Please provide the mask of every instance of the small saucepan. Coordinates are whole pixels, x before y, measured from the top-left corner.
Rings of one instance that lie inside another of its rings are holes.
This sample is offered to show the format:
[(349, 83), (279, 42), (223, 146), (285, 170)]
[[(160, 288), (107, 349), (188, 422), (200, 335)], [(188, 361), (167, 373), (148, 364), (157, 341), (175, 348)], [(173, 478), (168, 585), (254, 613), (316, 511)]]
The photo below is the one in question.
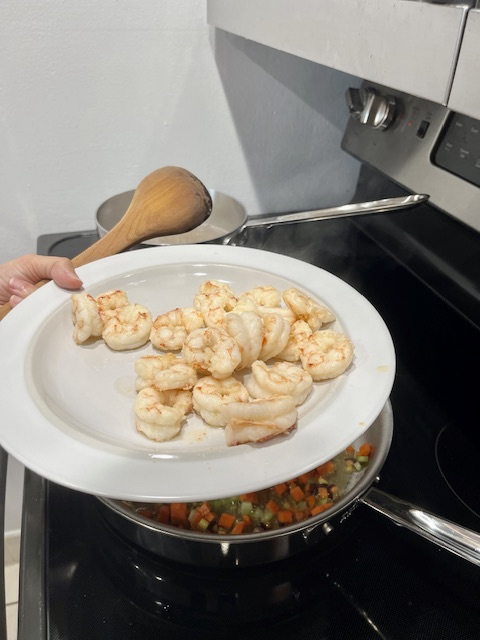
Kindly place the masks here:
[[(229, 196), (216, 190), (208, 189), (214, 206), (208, 219), (193, 230), (185, 233), (147, 240), (144, 244), (153, 245), (192, 244), (213, 242), (227, 244), (245, 229), (255, 227), (269, 227), (280, 224), (315, 221), (326, 219), (392, 211), (412, 207), (429, 199), (428, 195), (416, 194), (367, 202), (348, 204), (331, 208), (283, 214), (248, 217), (242, 203)], [(101, 238), (111, 230), (124, 215), (133, 197), (134, 191), (126, 191), (110, 198), (101, 204), (96, 213), (96, 225)]]
[(284, 559), (309, 548), (327, 536), (331, 537), (359, 503), (365, 504), (384, 515), (397, 524), (405, 527), (443, 548), (475, 564), (480, 566), (480, 535), (390, 495), (373, 486), (389, 452), (393, 433), (393, 417), (390, 403), (387, 403), (379, 416), (365, 433), (353, 444), (356, 449), (366, 442), (373, 445), (374, 453), (368, 466), (360, 474), (353, 476), (350, 484), (341, 498), (325, 512), (280, 529), (256, 533), (233, 535), (223, 535), (185, 530), (153, 521), (138, 514), (120, 501), (106, 498), (98, 498), (98, 506), (109, 525), (131, 543), (164, 559), (195, 566), (218, 568), (238, 566), (242, 567), (259, 565)]

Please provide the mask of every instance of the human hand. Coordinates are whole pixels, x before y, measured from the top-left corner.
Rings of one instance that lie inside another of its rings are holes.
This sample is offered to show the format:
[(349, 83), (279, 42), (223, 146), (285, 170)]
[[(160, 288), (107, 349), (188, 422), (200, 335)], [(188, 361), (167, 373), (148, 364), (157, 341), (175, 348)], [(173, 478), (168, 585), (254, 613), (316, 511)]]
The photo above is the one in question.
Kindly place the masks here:
[(38, 283), (45, 279), (53, 280), (60, 287), (71, 290), (79, 289), (83, 283), (76, 274), (71, 262), (68, 258), (43, 256), (32, 254), (28, 254), (0, 265), (0, 304), (9, 303), (12, 308), (35, 290)]

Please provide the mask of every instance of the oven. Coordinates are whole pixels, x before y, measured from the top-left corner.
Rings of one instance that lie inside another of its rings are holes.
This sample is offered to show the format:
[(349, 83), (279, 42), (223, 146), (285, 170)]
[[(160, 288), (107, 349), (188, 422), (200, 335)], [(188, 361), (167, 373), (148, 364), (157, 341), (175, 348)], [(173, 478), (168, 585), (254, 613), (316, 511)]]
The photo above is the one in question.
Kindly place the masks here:
[[(480, 532), (480, 501), (476, 476), (480, 443), (478, 373), (480, 358), (480, 132), (480, 123), (449, 112), (446, 108), (367, 83), (349, 92), (347, 103), (351, 114), (341, 147), (362, 162), (354, 202), (418, 193), (430, 194), (430, 200), (411, 209), (346, 218), (253, 228), (233, 238), (232, 243), (293, 256), (333, 273), (356, 288), (377, 308), (391, 331), (397, 355), (397, 373), (390, 399), (394, 418), (394, 435), (389, 455), (376, 482), (382, 490), (476, 532)], [(27, 470), (25, 475), (18, 640), (66, 640), (182, 638), (230, 638), (358, 640), (471, 640), (479, 635), (480, 548), (476, 564), (465, 560), (390, 520), (365, 504), (359, 504), (313, 547), (289, 558), (263, 566), (208, 569), (163, 560), (134, 545), (113, 530), (103, 517), (96, 498), (56, 485)], [(38, 240), (38, 253), (73, 257), (98, 239), (96, 229), (42, 236)]]

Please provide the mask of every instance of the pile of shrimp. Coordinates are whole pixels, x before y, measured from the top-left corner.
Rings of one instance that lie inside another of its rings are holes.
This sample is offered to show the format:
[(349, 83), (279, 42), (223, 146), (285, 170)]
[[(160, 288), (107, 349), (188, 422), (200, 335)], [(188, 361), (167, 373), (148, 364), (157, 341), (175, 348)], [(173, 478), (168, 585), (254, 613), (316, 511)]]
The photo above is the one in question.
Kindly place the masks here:
[(315, 382), (329, 380), (343, 374), (354, 358), (354, 345), (346, 335), (328, 328), (336, 319), (332, 312), (295, 287), (281, 292), (271, 285), (257, 286), (237, 296), (229, 285), (216, 280), (207, 280), (201, 284), (190, 307), (172, 309), (154, 318), (145, 306), (130, 303), (124, 291), (109, 291), (95, 298), (86, 293), (72, 295), (73, 338), (78, 345), (101, 337), (112, 350), (135, 349), (150, 342), (157, 353), (140, 357), (135, 361), (136, 385), (135, 418), (137, 431), (156, 442), (170, 440), (179, 434), (189, 415), (195, 411), (209, 426), (223, 428), (227, 446), (268, 440), (279, 435), (284, 435), (296, 428), (299, 406), (309, 397)]

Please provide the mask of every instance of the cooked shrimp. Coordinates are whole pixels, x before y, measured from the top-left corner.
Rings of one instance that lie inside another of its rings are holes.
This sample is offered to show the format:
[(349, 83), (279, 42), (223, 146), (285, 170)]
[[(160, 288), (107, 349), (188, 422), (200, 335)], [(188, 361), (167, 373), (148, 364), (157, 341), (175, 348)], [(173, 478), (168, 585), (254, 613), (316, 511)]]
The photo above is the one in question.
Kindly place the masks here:
[(315, 381), (325, 380), (337, 377), (345, 371), (353, 360), (354, 350), (354, 346), (350, 339), (344, 334), (330, 330), (321, 330), (315, 332), (308, 337), (301, 349), (301, 360), (303, 368), (308, 371)]
[(300, 360), (300, 356), (301, 348), (306, 340), (313, 332), (307, 323), (303, 320), (297, 320), (292, 324), (286, 347), (276, 356), (280, 359), (290, 362), (296, 362)]
[(222, 380), (215, 379), (211, 376), (207, 376), (200, 379), (193, 389), (193, 407), (196, 412), (200, 414), (204, 421), (213, 426), (225, 426), (226, 422), (222, 412), (223, 406), (231, 402), (248, 402), (249, 396), (247, 389), (242, 383), (233, 377), (229, 377)]
[(119, 308), (114, 313), (105, 323), (102, 336), (108, 346), (114, 350), (124, 350), (137, 348), (147, 343), (152, 325), (151, 315), (149, 310), (144, 306), (136, 304), (129, 304)]
[(178, 434), (187, 414), (191, 409), (191, 391), (161, 391), (151, 387), (143, 388), (138, 394), (135, 403), (136, 425), (137, 430), (145, 435), (150, 439), (157, 441), (163, 441), (170, 440)]
[(261, 318), (255, 312), (247, 312), (241, 313), (229, 312), (225, 318), (225, 328), (227, 332), (237, 343), (239, 347), (241, 356), (241, 360), (237, 368), (240, 370), (249, 367), (254, 361), (258, 359), (262, 346), (262, 339), (263, 323)]
[(134, 367), (138, 376), (136, 382), (136, 389), (139, 390), (148, 386), (152, 386), (159, 390), (163, 391), (172, 389), (183, 390), (190, 389), (197, 383), (197, 374), (194, 368), (182, 359), (176, 357), (174, 354), (171, 353), (160, 356), (154, 355), (142, 356), (135, 361)]
[(317, 331), (325, 323), (331, 322), (335, 320), (334, 314), (327, 308), (320, 305), (307, 295), (295, 288), (291, 288), (284, 291), (282, 295), (286, 305), (294, 312), (298, 319), (304, 319), (313, 331)]
[(226, 422), (225, 433), (226, 445), (231, 446), (251, 442), (262, 442), (278, 435), (287, 433), (296, 426), (297, 412), (292, 396), (277, 396), (272, 398), (257, 399), (247, 403), (235, 402), (224, 405), (222, 410)]
[(177, 308), (159, 316), (154, 320), (150, 334), (150, 340), (156, 348), (169, 351), (173, 351), (180, 350), (189, 332), (193, 330), (204, 326), (203, 318), (199, 311), (191, 307), (187, 308)]
[(237, 302), (236, 298), (233, 291), (229, 285), (213, 280), (203, 282), (194, 298), (194, 306), (200, 312), (207, 327), (213, 327), (222, 326), (227, 312), (233, 310)]
[(182, 349), (182, 354), (187, 363), (191, 364), (194, 368), (203, 372), (208, 372), (214, 377), (220, 379), (229, 377), (241, 362), (241, 357), (240, 350), (235, 340), (230, 336), (223, 329), (214, 327), (207, 327), (192, 331), (187, 337)]
[(268, 313), (263, 316), (263, 327), (262, 348), (259, 355), (259, 359), (266, 361), (276, 356), (286, 348), (290, 332), (290, 323), (277, 313)]
[(287, 307), (267, 307), (258, 305), (256, 310), (259, 315), (263, 318), (267, 314), (275, 313), (279, 315), (292, 325), (297, 319), (296, 315), (294, 314), (292, 310)]
[(284, 395), (292, 396), (295, 405), (300, 405), (307, 397), (311, 391), (313, 386), (313, 380), (310, 374), (297, 365), (286, 362), (276, 362), (272, 367), (268, 367), (263, 361), (256, 361), (251, 365), (252, 373), (252, 377), (247, 381), (246, 386), (251, 396), (255, 398), (268, 398), (273, 396)]
[(126, 292), (122, 290), (111, 290), (96, 297), (96, 302), (99, 313), (105, 323), (110, 317), (115, 315), (116, 310), (129, 304)]
[(269, 285), (255, 287), (241, 294), (239, 298), (240, 300), (244, 297), (248, 297), (254, 300), (254, 301), (258, 306), (267, 307), (276, 307), (280, 306), (281, 300), (281, 295), (278, 289)]
[(92, 337), (101, 337), (103, 329), (103, 322), (100, 316), (95, 299), (90, 294), (84, 293), (71, 295), (72, 305), (72, 319), (74, 326), (74, 331), (73, 336), (74, 340), (77, 344), (81, 344)]

